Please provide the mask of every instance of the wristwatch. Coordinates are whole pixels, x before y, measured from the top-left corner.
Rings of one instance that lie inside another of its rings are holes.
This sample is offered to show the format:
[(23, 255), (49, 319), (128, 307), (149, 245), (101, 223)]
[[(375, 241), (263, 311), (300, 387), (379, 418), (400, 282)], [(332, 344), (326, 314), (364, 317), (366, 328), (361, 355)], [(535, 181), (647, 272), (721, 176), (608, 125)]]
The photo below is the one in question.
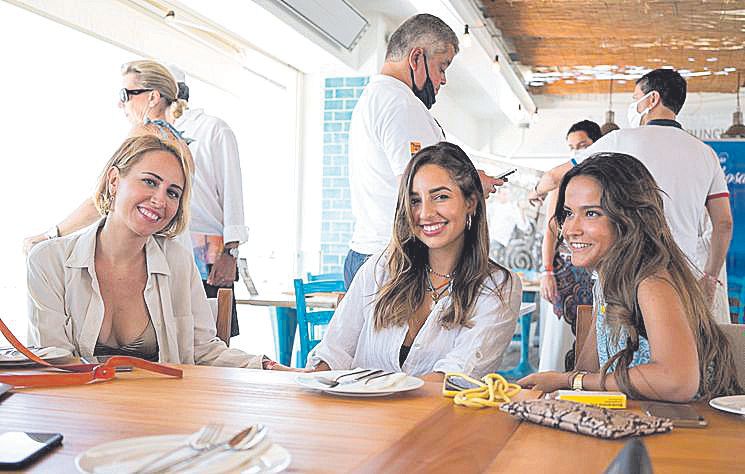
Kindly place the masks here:
[(236, 248), (229, 248), (225, 247), (224, 249), (224, 253), (227, 254), (236, 259), (239, 257), (239, 250), (236, 246)]
[(48, 239), (52, 239), (60, 237), (59, 229), (57, 225), (55, 225), (45, 232), (44, 234), (47, 238)]
[(574, 376), (572, 379), (572, 390), (579, 391), (580, 391), (584, 390), (583, 383), (583, 377), (589, 373), (586, 371), (578, 371)]

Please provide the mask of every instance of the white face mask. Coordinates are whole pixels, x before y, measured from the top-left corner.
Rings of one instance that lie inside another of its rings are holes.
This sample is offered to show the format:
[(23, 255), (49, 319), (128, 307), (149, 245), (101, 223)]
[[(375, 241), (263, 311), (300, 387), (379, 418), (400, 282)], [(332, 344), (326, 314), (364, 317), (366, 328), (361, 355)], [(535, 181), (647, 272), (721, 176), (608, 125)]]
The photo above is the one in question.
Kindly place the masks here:
[(631, 128), (637, 128), (641, 125), (641, 121), (644, 115), (648, 113), (651, 109), (651, 107), (646, 107), (643, 111), (639, 112), (637, 111), (637, 107), (639, 103), (649, 97), (654, 91), (650, 91), (638, 100), (630, 104), (627, 111), (627, 119), (629, 124)]

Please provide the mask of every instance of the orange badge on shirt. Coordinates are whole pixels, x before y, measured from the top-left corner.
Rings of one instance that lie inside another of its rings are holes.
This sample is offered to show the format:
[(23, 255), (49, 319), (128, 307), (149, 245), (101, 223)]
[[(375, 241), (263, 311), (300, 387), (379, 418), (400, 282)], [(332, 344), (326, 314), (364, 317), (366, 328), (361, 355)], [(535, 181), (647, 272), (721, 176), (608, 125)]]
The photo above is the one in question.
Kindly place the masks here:
[(410, 152), (412, 157), (418, 152), (420, 151), (421, 147), (421, 142), (415, 141), (410, 141)]

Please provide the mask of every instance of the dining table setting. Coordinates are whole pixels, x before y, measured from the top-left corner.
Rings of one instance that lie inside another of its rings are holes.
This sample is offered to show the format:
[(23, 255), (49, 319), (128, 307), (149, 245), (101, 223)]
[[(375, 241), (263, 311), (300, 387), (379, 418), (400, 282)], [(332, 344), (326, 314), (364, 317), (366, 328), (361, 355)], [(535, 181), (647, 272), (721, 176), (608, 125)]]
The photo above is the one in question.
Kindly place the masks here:
[[(602, 439), (531, 423), (499, 410), (500, 403), (458, 406), (442, 384), (398, 373), (361, 369), (307, 373), (182, 365), (171, 367), (182, 372), (180, 378), (140, 369), (118, 373), (110, 379), (79, 385), (51, 387), (15, 388), (0, 398), (1, 431), (62, 434), (63, 443), (27, 467), (27, 472), (140, 473), (193, 472), (530, 472), (602, 472), (624, 446), (625, 439)], [(679, 428), (642, 438), (655, 472), (745, 472), (745, 460), (738, 454), (745, 449), (745, 413), (720, 411), (701, 401), (693, 405), (708, 421), (707, 428)], [(472, 379), (486, 397), (504, 393), (515, 403), (541, 400), (542, 393), (526, 389), (499, 393), (496, 373), (487, 383)], [(0, 369), (0, 373), (28, 373), (29, 367)], [(630, 400), (627, 411), (640, 412), (642, 404)]]

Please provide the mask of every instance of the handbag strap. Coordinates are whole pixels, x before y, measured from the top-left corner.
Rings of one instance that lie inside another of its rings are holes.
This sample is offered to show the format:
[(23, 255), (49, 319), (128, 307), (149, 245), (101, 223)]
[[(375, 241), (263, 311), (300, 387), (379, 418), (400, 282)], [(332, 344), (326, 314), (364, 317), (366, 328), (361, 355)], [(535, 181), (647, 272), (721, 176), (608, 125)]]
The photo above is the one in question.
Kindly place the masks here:
[(115, 377), (115, 367), (129, 366), (164, 375), (179, 378), (183, 378), (183, 371), (180, 369), (152, 362), (139, 358), (127, 356), (112, 356), (104, 364), (69, 364), (57, 365), (49, 363), (38, 356), (20, 342), (0, 318), (0, 332), (10, 343), (13, 347), (30, 360), (46, 368), (55, 369), (64, 373), (47, 373), (25, 374), (0, 373), (0, 382), (17, 387), (45, 387), (64, 386), (85, 384), (94, 381), (110, 380)]

